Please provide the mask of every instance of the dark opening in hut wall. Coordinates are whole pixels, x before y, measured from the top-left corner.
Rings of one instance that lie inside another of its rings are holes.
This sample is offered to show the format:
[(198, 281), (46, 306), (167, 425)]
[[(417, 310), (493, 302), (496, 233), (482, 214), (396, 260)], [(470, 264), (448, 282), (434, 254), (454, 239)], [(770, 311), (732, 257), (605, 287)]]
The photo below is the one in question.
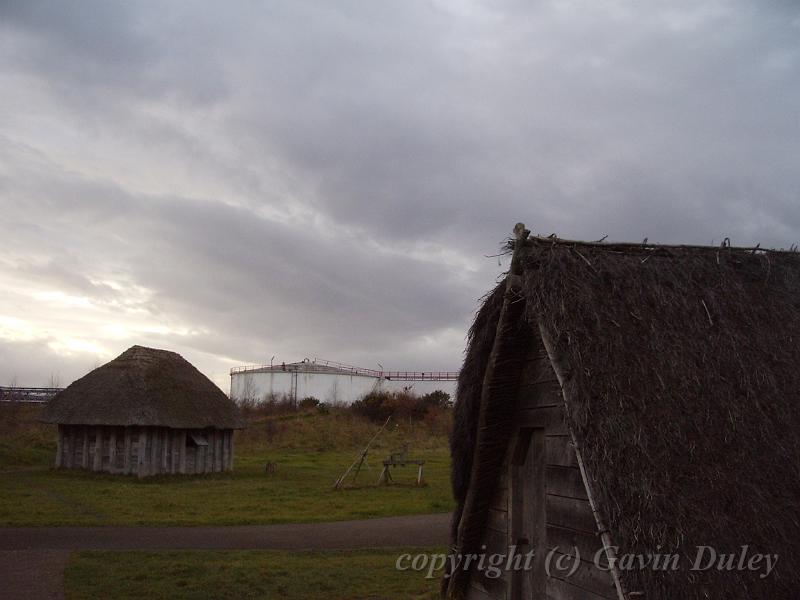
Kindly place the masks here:
[(120, 474), (133, 474), (141, 477), (160, 474), (195, 474), (230, 471), (233, 467), (233, 431), (208, 429), (200, 430), (132, 426), (128, 427), (67, 425), (59, 425), (59, 443), (55, 467), (72, 469), (76, 468)]

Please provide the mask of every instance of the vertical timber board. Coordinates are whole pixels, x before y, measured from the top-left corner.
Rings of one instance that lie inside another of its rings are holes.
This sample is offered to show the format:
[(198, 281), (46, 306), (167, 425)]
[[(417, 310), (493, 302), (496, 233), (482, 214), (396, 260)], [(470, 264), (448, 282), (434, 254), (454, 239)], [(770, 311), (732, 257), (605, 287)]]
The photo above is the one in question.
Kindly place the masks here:
[(131, 455), (132, 451), (131, 436), (131, 428), (126, 426), (124, 430), (124, 445), (123, 468), (123, 473), (127, 475), (131, 473)]
[(105, 433), (105, 427), (95, 427), (94, 434), (94, 463), (92, 466), (92, 471), (103, 471), (103, 433)]
[(155, 456), (156, 447), (158, 430), (154, 427), (148, 427), (146, 454), (147, 474), (150, 475), (155, 475), (157, 472), (156, 468), (157, 466), (154, 460)]
[(526, 469), (526, 495), (528, 499), (528, 511), (527, 519), (530, 523), (534, 556), (531, 583), (531, 598), (545, 598), (546, 590), (546, 575), (545, 562), (547, 549), (546, 530), (546, 459), (545, 430), (538, 428), (533, 430), (530, 452)]
[(172, 458), (172, 473), (177, 474), (180, 470), (180, 437), (178, 428), (177, 429), (172, 430), (172, 446), (171, 446), (173, 455)]
[(79, 454), (80, 440), (79, 431), (80, 431), (79, 427), (74, 425), (70, 427), (70, 453), (68, 459), (70, 468), (74, 468), (79, 465), (80, 458)]
[(221, 471), (228, 471), (228, 430), (221, 430), (222, 438), (222, 466)]
[[(186, 474), (194, 474), (196, 466), (197, 451), (197, 447), (187, 444), (186, 451)], [(188, 437), (188, 431), (187, 434)]]
[(137, 451), (137, 476), (141, 478), (147, 476), (147, 439), (149, 428), (147, 427), (142, 427), (139, 433)]
[[(522, 518), (522, 509), (523, 501), (520, 471), (522, 467), (509, 460), (508, 493), (508, 505), (509, 509), (508, 518), (508, 548), (515, 547), (520, 554), (529, 551), (519, 543), (524, 534)], [(509, 600), (520, 600), (523, 596), (523, 579), (521, 571), (515, 570), (510, 574)]]
[(233, 435), (234, 431), (230, 429), (226, 431), (227, 447), (227, 462), (228, 462), (226, 470), (231, 471), (233, 467), (232, 456), (233, 439)]
[(70, 426), (70, 445), (71, 449), (69, 457), (69, 464), (70, 468), (80, 467), (80, 456), (79, 452), (81, 447), (80, 432), (79, 426), (74, 426)]
[(84, 470), (89, 468), (89, 426), (82, 426), (82, 443), (81, 466)]
[(205, 448), (205, 459), (203, 471), (205, 473), (209, 473), (213, 472), (213, 446), (212, 442), (213, 430), (208, 433), (206, 437), (208, 444)]
[(58, 468), (63, 466), (64, 439), (64, 425), (59, 424), (57, 427), (58, 429), (58, 434), (56, 454), (55, 461), (55, 467)]
[(212, 429), (209, 433), (207, 437), (208, 446), (207, 449), (207, 458), (209, 465), (208, 472), (215, 472), (216, 458), (215, 454), (216, 452), (216, 430)]
[(178, 462), (179, 458), (178, 447), (178, 432), (174, 429), (169, 429), (170, 441), (170, 473), (174, 474), (178, 472)]
[(172, 430), (169, 428), (164, 428), (163, 433), (163, 440), (164, 446), (162, 453), (163, 473), (172, 473)]
[[(197, 451), (197, 460), (195, 472), (199, 474), (202, 474), (206, 472), (207, 459), (208, 451), (208, 445), (204, 446), (198, 446)], [(202, 430), (199, 434), (203, 435)]]
[(110, 432), (109, 449), (109, 472), (113, 473), (117, 472), (116, 462), (117, 458), (117, 428), (113, 427)]
[(208, 473), (212, 472), (213, 468), (212, 460), (213, 452), (211, 445), (210, 437), (210, 433), (208, 431), (204, 431), (204, 436), (208, 444), (203, 448), (203, 461), (200, 472), (203, 473)]
[(66, 468), (72, 468), (74, 464), (75, 446), (75, 435), (74, 433), (75, 427), (71, 426), (65, 426), (65, 437), (66, 443), (68, 447), (65, 458), (65, 464)]
[[(525, 467), (529, 462), (529, 458), (532, 435), (532, 428), (521, 428), (515, 433), (512, 439), (507, 460), (508, 466), (506, 484), (508, 492), (507, 513), (508, 528), (507, 532), (508, 548), (514, 547), (517, 554), (524, 555), (531, 551), (529, 524), (526, 520), (525, 475)], [(511, 600), (519, 600), (523, 598), (527, 598), (530, 588), (525, 572), (514, 568), (510, 574), (508, 590), (508, 595)]]
[(234, 467), (234, 452), (235, 430), (231, 428), (230, 433), (230, 470), (233, 471)]
[(215, 445), (215, 471), (219, 472), (223, 471), (223, 432), (220, 430), (216, 430)]
[(160, 433), (161, 439), (161, 469), (162, 473), (169, 473), (168, 450), (170, 446), (170, 439), (169, 432), (170, 430), (166, 428), (162, 428)]
[(159, 453), (157, 458), (159, 465), (159, 469), (161, 473), (168, 474), (169, 472), (169, 454), (170, 444), (169, 429), (165, 428), (159, 428)]
[(215, 446), (214, 451), (215, 471), (220, 472), (223, 470), (222, 454), (223, 440), (223, 431), (219, 430), (215, 430)]
[(69, 440), (70, 450), (69, 457), (70, 463), (69, 465), (72, 470), (81, 466), (81, 452), (83, 448), (81, 441), (81, 428), (77, 425), (70, 425)]
[(196, 453), (194, 473), (199, 474), (203, 472), (205, 463), (205, 454), (206, 446), (198, 446), (196, 449)]
[(161, 439), (162, 446), (161, 447), (161, 455), (159, 458), (161, 465), (161, 472), (168, 475), (171, 471), (171, 461), (170, 454), (172, 446), (171, 445), (171, 437), (169, 428), (162, 428)]
[(179, 472), (182, 474), (186, 473), (186, 435), (187, 431), (183, 429), (178, 430), (179, 452)]
[(207, 449), (209, 466), (209, 472), (216, 472), (217, 470), (216, 466), (217, 458), (217, 443), (216, 445), (217, 431), (213, 428), (209, 433), (207, 437), (208, 445)]
[(99, 426), (94, 428), (95, 438), (92, 471), (102, 471), (103, 442), (103, 428)]
[(150, 454), (149, 458), (150, 468), (150, 474), (154, 475), (160, 473), (160, 447), (159, 443), (160, 439), (160, 432), (159, 428), (152, 428), (150, 438)]
[(154, 432), (154, 427), (145, 427), (146, 435), (146, 440), (144, 448), (144, 453), (145, 475), (148, 476), (154, 474), (153, 470), (153, 466), (151, 461), (152, 455), (151, 451), (153, 442)]
[(210, 461), (210, 472), (216, 472), (217, 470), (216, 466), (217, 462), (217, 445), (216, 441), (217, 437), (217, 432), (214, 428), (210, 433), (208, 437), (208, 449)]
[(170, 459), (171, 441), (170, 430), (167, 428), (162, 428), (162, 447), (160, 460), (162, 473), (166, 474), (170, 473)]
[(69, 437), (70, 433), (70, 427), (65, 424), (63, 431), (62, 449), (61, 466), (66, 468), (68, 464), (69, 456), (69, 452), (72, 447)]
[(516, 546), (516, 552), (523, 555), (533, 552), (533, 562), (529, 570), (514, 570), (510, 573), (509, 598), (513, 600), (520, 600), (524, 598), (545, 598), (546, 586), (545, 562), (547, 547), (546, 537), (545, 436), (545, 428), (521, 428), (516, 436), (509, 462), (509, 510), (508, 547)]

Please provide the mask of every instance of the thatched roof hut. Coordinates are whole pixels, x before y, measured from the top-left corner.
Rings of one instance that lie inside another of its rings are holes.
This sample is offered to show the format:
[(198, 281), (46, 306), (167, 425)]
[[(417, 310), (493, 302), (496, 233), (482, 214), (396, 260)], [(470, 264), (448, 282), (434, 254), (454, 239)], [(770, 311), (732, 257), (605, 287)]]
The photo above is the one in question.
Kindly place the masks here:
[(74, 382), (48, 402), (42, 416), (43, 421), (59, 425), (59, 444), (55, 466), (86, 468), (114, 472), (147, 474), (221, 471), (233, 469), (233, 430), (242, 428), (244, 424), (235, 405), (217, 386), (177, 353), (134, 345), (116, 358)]
[(529, 570), (504, 569), (498, 578), (481, 568), (456, 569), (444, 583), (450, 598), (612, 598), (693, 599), (795, 598), (800, 588), (800, 254), (741, 248), (592, 243), (535, 237), (518, 224), (510, 273), (486, 298), (469, 333), (469, 344), (458, 387), (452, 449), (454, 494), (458, 503), (453, 522), (453, 546), (460, 554), (507, 552), (510, 544), (535, 553)]

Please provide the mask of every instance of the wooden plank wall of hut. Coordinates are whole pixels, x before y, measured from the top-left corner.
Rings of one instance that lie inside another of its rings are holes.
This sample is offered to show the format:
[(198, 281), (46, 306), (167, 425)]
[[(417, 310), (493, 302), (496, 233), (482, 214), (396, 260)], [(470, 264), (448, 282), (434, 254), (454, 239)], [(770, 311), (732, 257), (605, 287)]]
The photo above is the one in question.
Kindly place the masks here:
[[(580, 473), (574, 448), (563, 418), (563, 400), (561, 389), (543, 346), (538, 339), (529, 348), (517, 398), (518, 423), (520, 428), (544, 429), (545, 545), (546, 551), (570, 556), (561, 563), (572, 565), (575, 557), (579, 566), (573, 574), (561, 573), (554, 569), (546, 579), (544, 597), (550, 600), (599, 600), (616, 598), (610, 573), (597, 568), (593, 561), (602, 545)], [(531, 481), (532, 468), (524, 469), (521, 488), (516, 494), (512, 488), (510, 453), (491, 504), (484, 542), (487, 554), (497, 553), (508, 554), (510, 547), (516, 544), (520, 532), (512, 531), (513, 514), (523, 495), (530, 497), (539, 494), (531, 487), (542, 483)], [(478, 574), (471, 577), (467, 599), (472, 600), (515, 600), (519, 598), (537, 597), (524, 580), (522, 587), (512, 583), (514, 575), (505, 570), (498, 579), (489, 579)], [(515, 445), (509, 443), (509, 454)]]
[[(233, 469), (233, 430), (192, 430), (157, 427), (128, 427), (59, 425), (55, 466), (59, 468), (75, 468), (119, 474), (134, 474), (140, 477), (161, 474), (196, 474), (229, 471)], [(192, 438), (193, 433), (199, 441), (206, 440), (208, 445), (196, 444)]]

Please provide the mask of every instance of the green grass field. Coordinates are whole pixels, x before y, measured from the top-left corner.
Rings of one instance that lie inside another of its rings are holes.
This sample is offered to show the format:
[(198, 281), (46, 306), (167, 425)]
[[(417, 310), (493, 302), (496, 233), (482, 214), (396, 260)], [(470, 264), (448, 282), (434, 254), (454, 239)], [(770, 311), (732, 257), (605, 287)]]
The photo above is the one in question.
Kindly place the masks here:
[[(402, 423), (381, 435), (370, 454), (371, 471), (362, 471), (356, 487), (333, 492), (332, 485), (379, 427), (343, 411), (324, 415), (311, 412), (258, 420), (247, 430), (237, 433), (235, 471), (229, 474), (157, 477), (140, 480), (133, 477), (51, 469), (55, 448), (55, 428), (35, 424), (35, 408), (23, 407), (15, 415), (1, 414), (4, 431), (0, 432), (0, 526), (86, 525), (226, 525), (324, 521), (452, 511), (449, 477), (449, 456), (445, 432), (424, 423)], [(412, 455), (425, 459), (425, 487), (412, 486), (416, 473), (413, 466), (397, 470), (394, 475), (399, 485), (375, 487), (382, 459), (404, 442), (410, 443)], [(267, 461), (278, 463), (277, 473), (266, 474), (263, 467)]]
[(293, 600), (432, 600), (438, 597), (440, 571), (428, 579), (425, 571), (400, 571), (395, 568), (397, 557), (404, 552), (442, 553), (445, 549), (396, 549), (329, 552), (220, 551), (109, 552), (91, 551), (74, 554), (66, 571), (66, 595), (69, 600), (113, 598), (121, 600), (146, 598), (219, 599), (261, 598)]

